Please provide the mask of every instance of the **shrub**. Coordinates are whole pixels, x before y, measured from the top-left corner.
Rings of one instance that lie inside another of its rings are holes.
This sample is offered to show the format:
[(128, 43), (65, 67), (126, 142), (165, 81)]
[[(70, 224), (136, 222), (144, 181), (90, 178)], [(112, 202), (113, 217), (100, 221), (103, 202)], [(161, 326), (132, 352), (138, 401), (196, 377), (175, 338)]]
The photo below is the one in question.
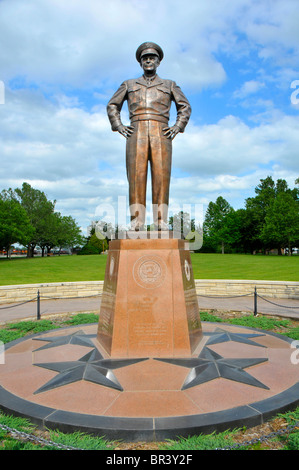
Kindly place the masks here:
[(80, 255), (90, 255), (99, 254), (99, 249), (92, 245), (88, 244), (84, 246), (83, 247), (77, 254)]

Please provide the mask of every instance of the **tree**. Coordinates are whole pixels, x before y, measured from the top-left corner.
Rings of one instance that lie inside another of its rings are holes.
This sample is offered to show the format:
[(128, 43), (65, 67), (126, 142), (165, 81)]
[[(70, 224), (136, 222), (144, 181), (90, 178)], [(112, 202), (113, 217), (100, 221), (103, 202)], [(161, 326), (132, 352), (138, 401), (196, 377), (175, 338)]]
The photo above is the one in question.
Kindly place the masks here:
[(43, 257), (46, 249), (48, 255), (52, 248), (58, 245), (58, 241), (60, 229), (60, 219), (59, 221), (60, 214), (53, 212), (49, 212), (51, 213), (45, 214), (44, 218), (41, 222), (39, 228), (39, 235), (36, 239), (37, 244), (42, 250), (42, 255)]
[(33, 188), (28, 183), (24, 182), (21, 189), (17, 188), (15, 192), (21, 205), (26, 211), (31, 224), (34, 228), (34, 232), (28, 244), (27, 255), (29, 257), (33, 257), (35, 247), (40, 245), (45, 246), (47, 235), (44, 234), (47, 229), (47, 225), (52, 220), (51, 215), (54, 211), (56, 201), (51, 202), (47, 198), (44, 192)]
[(259, 238), (257, 238), (255, 234), (255, 230), (254, 211), (250, 211), (245, 209), (238, 209), (236, 212), (238, 220), (237, 226), (238, 228), (239, 238), (237, 246), (237, 250), (246, 253), (253, 253), (257, 249), (262, 248), (262, 243)]
[(256, 196), (251, 198), (246, 199), (246, 209), (250, 223), (251, 242), (255, 250), (261, 249), (265, 250), (265, 247), (262, 241), (261, 237), (261, 233), (264, 226), (268, 208), (273, 201), (276, 193), (275, 188), (275, 183), (272, 178), (269, 176), (265, 179), (261, 179), (259, 185), (255, 189)]
[(88, 242), (91, 236), (94, 234), (102, 241), (105, 237), (108, 241), (111, 240), (114, 236), (117, 232), (118, 232), (119, 228), (118, 226), (114, 227), (112, 223), (103, 220), (99, 221), (92, 221), (90, 226), (89, 227), (89, 234), (87, 238), (86, 236), (86, 242)]
[[(85, 243), (84, 245), (78, 254), (98, 254), (107, 250), (109, 246), (109, 242), (114, 234), (118, 232), (118, 227), (114, 228), (111, 223), (108, 223), (104, 221), (93, 221), (89, 227), (89, 235), (85, 239)], [(82, 236), (82, 241), (84, 238)]]
[(63, 216), (56, 212), (58, 218), (57, 237), (57, 241), (56, 246), (59, 246), (59, 253), (62, 247), (67, 247), (72, 248), (76, 245), (80, 245), (83, 244), (83, 236), (80, 228), (77, 224), (75, 220), (70, 216)]
[(173, 231), (181, 233), (185, 235), (186, 237), (190, 231), (194, 231), (195, 229), (195, 219), (191, 219), (190, 213), (182, 211), (177, 212), (179, 213), (173, 215), (169, 217), (169, 225), (170, 231)]
[[(276, 183), (273, 180), (269, 175), (266, 179), (261, 179), (259, 184), (255, 189), (256, 197), (246, 199), (246, 212), (248, 217), (252, 246), (256, 249), (263, 249), (264, 253), (268, 249), (277, 248), (277, 247), (281, 248), (282, 241), (280, 236), (279, 231), (275, 230), (271, 235), (269, 230), (271, 218), (275, 218), (277, 224), (282, 227), (282, 220), (285, 216), (287, 220), (286, 212), (280, 212), (280, 221), (279, 223), (274, 213), (275, 208), (280, 211), (279, 207), (283, 205), (284, 196), (280, 195), (288, 195), (288, 200), (298, 201), (299, 190), (296, 188), (290, 190), (286, 181), (282, 179), (278, 179)], [(275, 204), (276, 199), (279, 199), (279, 202)]]
[(223, 223), (226, 216), (234, 210), (226, 200), (220, 195), (216, 200), (216, 202), (210, 202), (207, 209), (205, 216), (204, 225), (204, 237), (207, 236), (211, 243), (215, 245), (220, 245), (223, 254), (227, 243), (225, 230), (223, 230)]
[[(236, 249), (237, 251), (241, 251), (239, 246), (242, 246), (242, 241), (243, 236), (242, 231), (242, 225), (243, 221), (242, 212), (240, 211), (230, 210), (223, 218), (222, 223), (218, 233), (219, 237), (223, 242), (222, 243), (226, 246)], [(224, 253), (224, 246), (223, 251)]]
[(265, 224), (261, 233), (261, 237), (266, 245), (270, 248), (276, 247), (278, 251), (280, 255), (283, 248), (288, 248), (288, 254), (291, 255), (293, 248), (299, 245), (299, 202), (295, 200), (291, 192), (281, 191), (277, 196), (269, 208), (265, 220)]
[(98, 253), (100, 253), (106, 251), (108, 248), (108, 240), (105, 238), (97, 238), (99, 237), (95, 234), (93, 234), (90, 238), (88, 245), (95, 247), (98, 249)]
[(9, 251), (13, 243), (27, 244), (32, 236), (34, 229), (30, 222), (30, 221), (25, 210), (15, 198), (11, 189), (7, 191), (3, 191), (0, 195), (0, 248), (5, 249), (7, 253), (7, 258), (9, 255)]

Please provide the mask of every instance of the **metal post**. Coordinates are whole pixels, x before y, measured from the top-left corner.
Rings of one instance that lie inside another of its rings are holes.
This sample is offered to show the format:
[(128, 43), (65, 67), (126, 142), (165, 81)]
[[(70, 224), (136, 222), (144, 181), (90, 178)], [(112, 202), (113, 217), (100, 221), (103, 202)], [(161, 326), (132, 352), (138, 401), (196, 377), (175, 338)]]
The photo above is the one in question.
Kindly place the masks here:
[(255, 286), (254, 293), (254, 316), (258, 315), (257, 314), (257, 291)]
[(37, 298), (37, 320), (40, 320), (40, 293), (38, 289)]

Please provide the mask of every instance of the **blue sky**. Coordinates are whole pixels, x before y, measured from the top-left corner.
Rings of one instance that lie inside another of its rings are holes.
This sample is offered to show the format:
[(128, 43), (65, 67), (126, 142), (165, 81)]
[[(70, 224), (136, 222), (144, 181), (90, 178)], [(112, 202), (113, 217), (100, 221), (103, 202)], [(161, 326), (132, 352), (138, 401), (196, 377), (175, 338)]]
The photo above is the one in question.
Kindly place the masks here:
[[(297, 0), (190, 0), (186, 3), (172, 0), (0, 0), (0, 79), (5, 88), (5, 103), (0, 105), (0, 150), (1, 160), (0, 189), (20, 187), (24, 181), (45, 192), (49, 198), (57, 200), (56, 209), (64, 215), (72, 215), (85, 232), (91, 221), (97, 219), (99, 205), (104, 204), (115, 206), (119, 196), (127, 197), (128, 187), (125, 166), (125, 139), (112, 131), (106, 113), (107, 102), (123, 80), (140, 76), (142, 71), (135, 58), (135, 50), (143, 41), (155, 41), (162, 47), (165, 55), (158, 72), (161, 77), (175, 80), (187, 96), (192, 106), (192, 116), (184, 134), (179, 134), (173, 142), (173, 168), (169, 203), (183, 207), (184, 203), (202, 205), (205, 210), (208, 203), (221, 195), (236, 209), (243, 207), (246, 198), (254, 195), (254, 188), (269, 175), (275, 180), (285, 178), (291, 188), (299, 176), (299, 99), (290, 99), (296, 88), (290, 88), (299, 78), (299, 5)], [(123, 121), (127, 123), (127, 112), (124, 108)]]

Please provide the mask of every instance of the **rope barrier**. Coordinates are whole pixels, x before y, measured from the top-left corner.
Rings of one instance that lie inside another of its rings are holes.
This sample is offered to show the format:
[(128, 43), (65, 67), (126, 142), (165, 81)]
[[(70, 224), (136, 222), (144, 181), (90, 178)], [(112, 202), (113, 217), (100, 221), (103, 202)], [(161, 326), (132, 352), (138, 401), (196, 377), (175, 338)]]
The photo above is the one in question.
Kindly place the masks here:
[(101, 293), (95, 294), (94, 295), (78, 297), (79, 296), (73, 297), (59, 297), (41, 296), (39, 291), (38, 289), (37, 297), (34, 298), (27, 301), (22, 302), (22, 303), (10, 305), (5, 307), (0, 307), (0, 310), (4, 310), (18, 307), (34, 301), (38, 302), (37, 303), (37, 320), (41, 319), (40, 307), (40, 303), (42, 299), (42, 298), (52, 300), (75, 300), (87, 298), (94, 298), (102, 295)]
[(15, 305), (15, 304), (10, 306), (4, 307), (0, 307), (0, 311), (1, 310), (17, 307), (23, 305), (27, 303), (29, 303), (36, 300), (37, 299), (36, 297), (30, 300), (26, 301), (25, 301), (21, 303)]
[(64, 450), (85, 450), (71, 446), (68, 446), (63, 444), (57, 443), (51, 440), (43, 439), (45, 438), (35, 436), (35, 435), (24, 432), (10, 427), (6, 425), (0, 423), (0, 429), (1, 429), (9, 434), (14, 438), (18, 440), (21, 440), (30, 441), (36, 444), (39, 444), (43, 446), (49, 446)]
[(67, 297), (56, 297), (46, 296), (40, 295), (40, 298), (48, 299), (53, 300), (68, 300), (77, 299), (75, 300), (87, 298), (97, 297), (103, 295), (100, 293), (98, 294), (96, 294), (87, 296), (83, 296)]
[(252, 293), (248, 293), (250, 294), (246, 294), (231, 296), (211, 296), (207, 295), (197, 294), (197, 296), (202, 297), (213, 298), (218, 299), (222, 299), (220, 298), (224, 299), (235, 298), (242, 297), (251, 296), (254, 294)]
[(258, 294), (257, 295), (258, 297), (265, 301), (282, 308), (286, 308), (299, 309), (299, 306), (284, 306), (276, 303), (264, 298)]
[[(38, 318), (39, 320), (40, 316), (40, 302), (42, 299), (55, 300), (76, 300), (88, 298), (94, 298), (102, 296), (102, 293), (94, 294), (87, 296), (58, 297), (54, 297), (42, 295), (38, 292), (37, 297), (20, 303), (7, 306), (3, 307), (0, 307), (0, 310), (15, 308), (37, 300)], [(298, 309), (299, 311), (299, 306), (288, 306), (279, 304), (269, 300), (256, 293), (256, 287), (255, 291), (250, 293), (237, 295), (227, 296), (216, 296), (200, 294), (197, 294), (198, 297), (202, 297), (214, 299), (228, 299), (245, 297), (254, 296), (254, 313), (257, 314), (257, 297), (263, 300), (280, 308), (293, 309)]]
[[(30, 441), (34, 443), (39, 444), (42, 446), (48, 446), (55, 447), (62, 450), (84, 450), (84, 449), (57, 443), (56, 442), (21, 431), (0, 423), (0, 429), (1, 429), (9, 434), (14, 438), (20, 440)], [(299, 422), (295, 422), (295, 424), (286, 426), (286, 427), (278, 431), (274, 431), (256, 438), (228, 446), (227, 447), (211, 449), (212, 450), (236, 450), (239, 448), (251, 446), (255, 444), (260, 442), (260, 443), (268, 441), (276, 437), (283, 436), (283, 435), (298, 431)]]
[(246, 441), (230, 446), (222, 448), (218, 448), (214, 450), (236, 450), (241, 447), (245, 447), (254, 445), (255, 444), (265, 442), (277, 437), (282, 436), (288, 433), (292, 433), (292, 431), (297, 432), (299, 423), (298, 420), (295, 424), (291, 425), (289, 425), (283, 429), (276, 431), (271, 432), (268, 434)]

